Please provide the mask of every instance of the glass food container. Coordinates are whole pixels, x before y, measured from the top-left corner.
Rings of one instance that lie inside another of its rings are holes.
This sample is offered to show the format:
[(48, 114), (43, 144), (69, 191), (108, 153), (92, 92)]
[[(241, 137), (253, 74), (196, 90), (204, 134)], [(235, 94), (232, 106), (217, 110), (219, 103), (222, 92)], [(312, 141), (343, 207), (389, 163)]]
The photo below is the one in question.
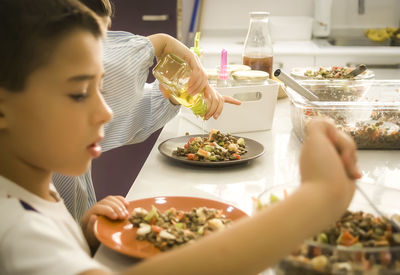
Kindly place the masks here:
[[(389, 275), (400, 274), (400, 243), (398, 243), (400, 233), (392, 232), (393, 239), (390, 246), (373, 241), (369, 244), (363, 241), (355, 244), (349, 243), (345, 244), (339, 241), (340, 234), (338, 240), (339, 244), (331, 245), (332, 241), (326, 240), (333, 238), (334, 243), (339, 232), (335, 233), (330, 230), (326, 230), (307, 240), (298, 248), (289, 255), (281, 260), (274, 268), (277, 275), (323, 275), (327, 274), (348, 275)], [(359, 182), (363, 190), (374, 202), (379, 209), (387, 216), (393, 216), (398, 218), (400, 211), (400, 190), (390, 188), (385, 186)], [(257, 208), (268, 207), (268, 205), (277, 201), (284, 200), (286, 196), (294, 191), (297, 187), (296, 185), (282, 184), (270, 188), (263, 192), (258, 197)], [(348, 217), (347, 221), (351, 223), (356, 219), (354, 214), (360, 211), (371, 214), (375, 218), (379, 217), (374, 211), (362, 195), (357, 190), (348, 210), (353, 212), (353, 215)], [(390, 235), (384, 235), (392, 230), (382, 225), (382, 228), (373, 222), (358, 227), (364, 231), (358, 234), (365, 234), (365, 230), (371, 230), (369, 227), (373, 228), (371, 233), (374, 239)], [(358, 233), (352, 232), (356, 236)]]
[(338, 128), (350, 134), (354, 139), (359, 149), (400, 149), (400, 81), (396, 80), (373, 80), (357, 81), (355, 87), (357, 92), (351, 100), (346, 100), (347, 95), (339, 93), (332, 96), (331, 100), (326, 100), (325, 96), (329, 95), (331, 91), (336, 91), (337, 81), (330, 80), (326, 81), (311, 81), (301, 82), (316, 94), (321, 95), (321, 100), (310, 102), (288, 87), (287, 92), (291, 100), (290, 108), (291, 110), (291, 119), (294, 132), (302, 142), (305, 137), (305, 129), (308, 122), (312, 119), (317, 116), (329, 117), (333, 119)]

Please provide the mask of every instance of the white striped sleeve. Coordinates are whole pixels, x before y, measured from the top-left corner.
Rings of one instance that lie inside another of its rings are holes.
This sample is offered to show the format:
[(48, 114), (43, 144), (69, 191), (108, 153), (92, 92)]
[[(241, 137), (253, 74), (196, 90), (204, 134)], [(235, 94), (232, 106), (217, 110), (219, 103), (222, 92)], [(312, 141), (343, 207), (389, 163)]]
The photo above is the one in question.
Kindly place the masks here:
[[(104, 57), (105, 76), (103, 87), (104, 99), (114, 112), (113, 120), (105, 126), (105, 137), (101, 144), (104, 152), (128, 144), (142, 142), (154, 132), (162, 127), (178, 113), (180, 107), (172, 105), (168, 100), (164, 98), (158, 88), (158, 83), (156, 82), (144, 88), (150, 66), (153, 64), (154, 54), (154, 49), (148, 38), (131, 34), (126, 32), (108, 32), (103, 51)], [(53, 175), (53, 182), (64, 201), (68, 209), (77, 221), (96, 201), (94, 189), (90, 171), (79, 177), (69, 177), (61, 175)]]

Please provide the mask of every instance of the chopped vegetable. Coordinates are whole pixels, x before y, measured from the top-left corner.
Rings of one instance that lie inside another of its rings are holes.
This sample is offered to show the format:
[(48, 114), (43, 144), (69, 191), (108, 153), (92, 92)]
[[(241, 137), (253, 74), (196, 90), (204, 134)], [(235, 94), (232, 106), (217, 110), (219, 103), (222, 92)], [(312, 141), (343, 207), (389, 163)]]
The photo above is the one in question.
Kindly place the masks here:
[(187, 143), (182, 147), (178, 147), (177, 150), (173, 151), (173, 154), (179, 156), (185, 156), (188, 160), (201, 161), (221, 161), (238, 160), (242, 159), (242, 155), (246, 153), (247, 151), (245, 143), (244, 138), (238, 138), (234, 137), (229, 134), (222, 134), (219, 130), (212, 129), (209, 134), (208, 138), (196, 137), (191, 137)]
[(202, 207), (198, 208), (194, 208), (190, 211), (186, 212), (177, 210), (173, 208), (169, 209), (163, 213), (158, 210), (154, 205), (151, 210), (146, 216), (143, 208), (135, 208), (132, 215), (129, 219), (133, 226), (138, 228), (136, 235), (136, 239), (149, 241), (162, 250), (167, 250), (172, 248), (189, 242), (197, 239), (206, 234), (225, 228), (231, 221), (225, 218), (221, 210)]

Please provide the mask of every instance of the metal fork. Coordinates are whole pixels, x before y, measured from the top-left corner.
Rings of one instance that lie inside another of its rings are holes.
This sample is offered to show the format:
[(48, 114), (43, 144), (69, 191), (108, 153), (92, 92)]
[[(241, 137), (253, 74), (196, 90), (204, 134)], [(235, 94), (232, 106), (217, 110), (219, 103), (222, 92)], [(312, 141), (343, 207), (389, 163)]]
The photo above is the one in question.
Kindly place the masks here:
[(356, 183), (356, 187), (357, 189), (370, 205), (378, 215), (382, 217), (386, 220), (390, 222), (392, 226), (392, 231), (395, 232), (400, 232), (400, 226), (398, 223), (398, 222), (391, 218), (386, 217), (378, 208), (375, 204), (364, 191), (360, 186), (360, 185), (357, 181)]

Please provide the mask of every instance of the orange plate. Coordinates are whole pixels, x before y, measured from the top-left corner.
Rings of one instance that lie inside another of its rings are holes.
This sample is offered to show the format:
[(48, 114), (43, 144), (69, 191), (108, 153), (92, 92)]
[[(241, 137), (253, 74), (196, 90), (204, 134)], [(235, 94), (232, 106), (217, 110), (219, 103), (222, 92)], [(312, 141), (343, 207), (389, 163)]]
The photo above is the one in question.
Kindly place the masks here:
[[(96, 236), (99, 241), (108, 247), (123, 254), (139, 258), (145, 258), (153, 256), (162, 252), (148, 241), (140, 241), (136, 239), (136, 234), (137, 228), (134, 228), (128, 220), (120, 221), (113, 221), (105, 217), (101, 216), (95, 221), (94, 231)], [(234, 206), (217, 201), (202, 198), (177, 196), (170, 196), (168, 197), (159, 197), (142, 199), (129, 202), (128, 212), (132, 212), (134, 208), (141, 207), (150, 210), (152, 205), (156, 206), (162, 212), (167, 210), (172, 207), (176, 208), (178, 210), (188, 211), (195, 207), (205, 207), (218, 209), (222, 209), (225, 215), (228, 219), (235, 220), (248, 215)]]

